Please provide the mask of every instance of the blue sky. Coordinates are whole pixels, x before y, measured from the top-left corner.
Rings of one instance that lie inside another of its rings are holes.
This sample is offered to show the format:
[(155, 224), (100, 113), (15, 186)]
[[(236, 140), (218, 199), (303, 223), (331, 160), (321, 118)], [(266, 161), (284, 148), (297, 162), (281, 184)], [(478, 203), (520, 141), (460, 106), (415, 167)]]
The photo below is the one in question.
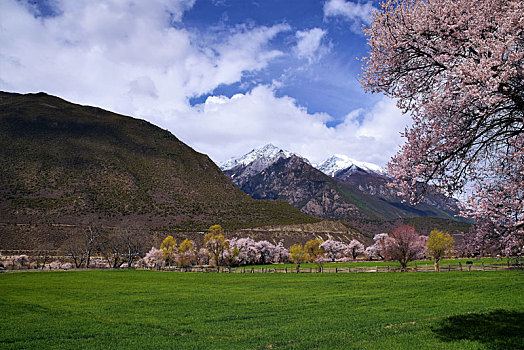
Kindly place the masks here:
[(334, 154), (345, 154), (356, 159), (384, 165), (403, 142), (399, 134), (410, 122), (409, 116), (401, 115), (394, 102), (381, 95), (365, 94), (358, 81), (361, 65), (357, 58), (367, 55), (366, 39), (361, 30), (362, 24), (369, 24), (371, 11), (380, 5), (375, 1), (327, 0), (323, 1), (297, 0), (282, 1), (270, 0), (202, 0), (98, 1), (76, 0), (23, 1), (3, 0), (0, 5), (0, 90), (19, 92), (47, 92), (78, 103), (98, 106), (120, 113), (148, 120), (172, 132), (183, 141), (218, 162), (240, 155), (269, 142), (318, 162)]
[(269, 45), (279, 50), (285, 51), (296, 42), (296, 31), (305, 31), (318, 28), (325, 32), (321, 41), (324, 51), (312, 58), (287, 55), (271, 62), (264, 70), (245, 75), (240, 83), (217, 87), (212, 93), (196, 97), (191, 102), (196, 103), (205, 101), (206, 97), (212, 94), (219, 94), (230, 96), (240, 91), (245, 92), (257, 84), (271, 84), (275, 78), (284, 85), (277, 90), (277, 96), (289, 95), (294, 97), (300, 105), (306, 107), (310, 113), (326, 112), (335, 118), (333, 125), (344, 118), (352, 107), (370, 107), (380, 98), (369, 94), (363, 94), (357, 79), (361, 64), (356, 58), (366, 56), (366, 39), (360, 28), (362, 20), (348, 20), (342, 16), (325, 17), (323, 9), (325, 2), (303, 0), (281, 1), (268, 0), (262, 1), (196, 1), (192, 9), (184, 15), (184, 22), (187, 27), (206, 32), (213, 28), (218, 28), (217, 32), (224, 29), (245, 24), (270, 26), (286, 23), (293, 29), (274, 38)]

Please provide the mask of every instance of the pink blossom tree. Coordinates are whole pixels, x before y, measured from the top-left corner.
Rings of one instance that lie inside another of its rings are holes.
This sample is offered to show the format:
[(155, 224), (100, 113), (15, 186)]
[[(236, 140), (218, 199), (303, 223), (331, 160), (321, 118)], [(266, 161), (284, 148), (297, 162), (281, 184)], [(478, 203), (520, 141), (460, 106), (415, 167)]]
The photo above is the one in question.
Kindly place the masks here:
[(202, 247), (202, 248), (199, 249), (197, 255), (197, 260), (198, 264), (203, 265), (208, 265), (210, 262), (210, 255), (211, 255), (208, 250)]
[(361, 254), (365, 252), (364, 246), (362, 243), (355, 239), (353, 239), (348, 245), (346, 251), (346, 255), (351, 257), (354, 260)]
[(407, 268), (407, 263), (416, 259), (423, 258), (427, 237), (417, 234), (413, 226), (407, 225), (402, 225), (398, 227), (385, 239), (383, 251), (385, 258), (388, 260), (398, 261), (403, 269)]
[(389, 164), (389, 171), (396, 179), (396, 184), (403, 194), (416, 203), (428, 188), (450, 196), (468, 189), (467, 213), (478, 219), (492, 223), (513, 240), (520, 240), (524, 232), (523, 194), (524, 190), (524, 70), (524, 2), (520, 0), (388, 0), (373, 14), (371, 26), (364, 29), (369, 38), (369, 56), (364, 59), (362, 84), (368, 91), (381, 92), (397, 100), (398, 106), (405, 112), (410, 112), (414, 124), (404, 132), (407, 142)]
[(507, 227), (499, 226), (490, 221), (483, 221), (474, 226), (471, 231), (464, 236), (464, 241), (461, 246), (461, 252), (467, 256), (494, 256), (499, 255), (508, 257), (515, 256), (522, 256), (524, 249), (523, 243), (521, 237), (517, 236), (514, 230), (508, 229)]
[(283, 241), (282, 240), (275, 246), (274, 258), (273, 262), (278, 263), (284, 263), (289, 261), (289, 253), (288, 249), (284, 247)]
[(258, 250), (257, 252), (256, 242), (251, 238), (234, 238), (229, 241), (230, 248), (237, 248), (239, 252), (237, 258), (240, 265), (257, 264), (257, 258)]
[(255, 247), (257, 251), (257, 253), (258, 263), (263, 264), (271, 263), (274, 260), (276, 251), (276, 246), (273, 244), (265, 240), (261, 240), (263, 241), (258, 241), (255, 243)]
[(348, 247), (345, 243), (339, 241), (333, 240), (327, 240), (320, 244), (320, 248), (324, 250), (326, 258), (332, 261), (341, 256), (345, 252)]
[(386, 233), (379, 233), (381, 234), (376, 234), (373, 239), (374, 240), (374, 244), (370, 246), (369, 246), (365, 249), (365, 253), (368, 257), (370, 259), (384, 259), (384, 252), (383, 254), (385, 240), (390, 236)]
[(158, 268), (162, 267), (165, 263), (166, 261), (164, 252), (160, 249), (158, 249), (154, 247), (152, 247), (150, 251), (144, 256), (143, 261), (146, 266), (150, 268)]

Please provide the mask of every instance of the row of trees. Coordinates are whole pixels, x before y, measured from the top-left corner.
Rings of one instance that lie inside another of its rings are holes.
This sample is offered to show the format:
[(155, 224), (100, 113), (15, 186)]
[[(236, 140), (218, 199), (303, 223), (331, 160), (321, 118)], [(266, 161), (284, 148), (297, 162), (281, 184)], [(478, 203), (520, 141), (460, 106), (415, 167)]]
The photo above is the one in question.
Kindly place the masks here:
[(250, 238), (240, 238), (226, 239), (223, 230), (220, 225), (213, 225), (205, 236), (203, 247), (197, 250), (193, 242), (187, 239), (177, 247), (176, 242), (172, 236), (168, 236), (158, 249), (154, 247), (137, 263), (147, 267), (156, 268), (167, 265), (188, 266), (198, 264), (202, 265), (211, 264), (215, 266), (223, 265), (228, 266), (292, 262), (296, 264), (298, 269), (301, 263), (316, 262), (321, 269), (324, 262), (342, 258), (356, 259), (360, 255), (364, 254), (371, 259), (381, 259), (399, 262), (404, 269), (410, 261), (423, 258), (427, 255), (431, 256), (435, 261), (435, 269), (439, 271), (439, 262), (441, 258), (453, 250), (454, 239), (448, 233), (433, 229), (429, 237), (419, 235), (411, 225), (404, 225), (397, 227), (391, 234), (383, 233), (375, 235), (374, 244), (366, 248), (360, 241), (353, 240), (347, 244), (336, 240), (328, 240), (314, 239), (307, 242), (303, 245), (297, 244), (292, 245), (289, 250), (284, 247), (282, 242), (276, 245), (264, 240), (256, 241)]
[(251, 238), (238, 238), (226, 239), (224, 235), (224, 231), (220, 225), (213, 225), (205, 236), (203, 246), (198, 250), (193, 241), (186, 239), (178, 246), (175, 239), (171, 236), (166, 237), (162, 243), (159, 249), (154, 247), (150, 250), (138, 264), (152, 268), (157, 268), (163, 266), (178, 266), (182, 267), (196, 265), (235, 266), (257, 264), (282, 263), (289, 261), (289, 251), (284, 246), (282, 241), (275, 245), (265, 240), (256, 241)]
[[(430, 256), (435, 260), (435, 268), (438, 272), (440, 259), (453, 251), (454, 240), (448, 233), (437, 230), (433, 230), (428, 237), (419, 235), (411, 225), (398, 226), (391, 234), (383, 233), (374, 236), (374, 243), (366, 248), (357, 240), (353, 240), (348, 243), (332, 240), (312, 239), (303, 245), (295, 244), (288, 249), (284, 246), (282, 241), (275, 245), (265, 240), (256, 241), (251, 238), (238, 238), (226, 239), (221, 225), (213, 225), (204, 237), (203, 245), (199, 250), (192, 240), (185, 239), (178, 245), (173, 236), (166, 237), (158, 248), (153, 247), (146, 253), (144, 249), (144, 237), (137, 232), (123, 230), (107, 235), (102, 235), (95, 229), (90, 227), (83, 236), (77, 236), (77, 244), (70, 244), (66, 251), (72, 262), (64, 264), (59, 261), (46, 263), (46, 258), (41, 256), (32, 259), (24, 255), (11, 257), (0, 262), (4, 267), (17, 268), (59, 268), (86, 267), (105, 268), (136, 267), (159, 268), (165, 266), (187, 267), (197, 265), (234, 266), (294, 262), (299, 269), (301, 263), (314, 262), (321, 268), (323, 263), (329, 261), (344, 261), (364, 256), (372, 260), (398, 261), (404, 269), (410, 261)], [(486, 235), (486, 240), (475, 245), (466, 242), (463, 246), (466, 254), (478, 254), (477, 247), (494, 246)], [(478, 235), (472, 235), (473, 239), (477, 239)]]
[(419, 235), (415, 230), (413, 226), (407, 225), (403, 225), (396, 228), (391, 235), (384, 233), (378, 234), (374, 236), (374, 244), (366, 248), (366, 254), (371, 258), (390, 260), (399, 262), (404, 270), (410, 261), (424, 258), (427, 254), (435, 260), (435, 270), (439, 272), (439, 263), (442, 257), (452, 252), (453, 248), (454, 240), (449, 233), (436, 230), (431, 231), (429, 237)]

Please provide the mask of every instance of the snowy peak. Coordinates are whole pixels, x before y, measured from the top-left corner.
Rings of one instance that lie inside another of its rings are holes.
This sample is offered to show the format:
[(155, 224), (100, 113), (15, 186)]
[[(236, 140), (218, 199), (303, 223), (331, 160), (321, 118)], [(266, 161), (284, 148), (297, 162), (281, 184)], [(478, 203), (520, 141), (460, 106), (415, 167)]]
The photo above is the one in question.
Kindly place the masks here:
[(255, 162), (256, 164), (256, 168), (260, 171), (269, 166), (277, 161), (282, 158), (288, 158), (294, 155), (295, 156), (302, 158), (302, 157), (291, 152), (282, 149), (275, 146), (271, 144), (268, 144), (262, 147), (254, 149), (248, 153), (238, 158), (232, 158), (224, 162), (219, 164), (220, 169), (224, 171), (232, 169), (240, 165), (245, 166)]
[(348, 156), (336, 154), (324, 161), (313, 166), (327, 175), (334, 177), (337, 172), (344, 170), (351, 169), (356, 170), (360, 169), (369, 172), (381, 174), (385, 174), (387, 172), (383, 168), (375, 164), (371, 163), (358, 161), (348, 157)]

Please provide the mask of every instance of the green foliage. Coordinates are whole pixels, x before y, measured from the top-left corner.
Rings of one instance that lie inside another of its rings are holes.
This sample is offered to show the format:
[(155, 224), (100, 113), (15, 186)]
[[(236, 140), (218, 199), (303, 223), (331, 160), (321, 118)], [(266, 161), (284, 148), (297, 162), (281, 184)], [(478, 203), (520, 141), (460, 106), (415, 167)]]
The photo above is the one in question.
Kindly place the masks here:
[(167, 236), (163, 241), (160, 247), (160, 249), (163, 253), (167, 264), (169, 267), (175, 260), (175, 256), (177, 252), (177, 247), (176, 240), (172, 237), (174, 236)]
[(290, 247), (289, 252), (289, 260), (298, 265), (307, 261), (308, 260), (308, 256), (302, 245), (299, 244), (295, 244)]
[(427, 250), (434, 259), (438, 261), (447, 253), (452, 251), (454, 240), (452, 236), (449, 233), (438, 230), (432, 230), (428, 238), (426, 246)]
[(322, 260), (321, 260), (325, 252), (324, 251), (320, 246), (323, 242), (321, 239), (314, 239), (306, 242), (304, 246), (304, 250), (307, 256), (308, 261), (312, 262), (316, 262), (320, 265), (322, 264)]
[(183, 254), (189, 251), (194, 251), (195, 249), (195, 247), (193, 241), (186, 238), (180, 245), (178, 249), (178, 253), (181, 254)]
[(453, 238), (449, 233), (438, 230), (432, 230), (429, 236), (426, 244), (426, 248), (429, 254), (434, 258), (435, 262), (435, 269), (440, 270), (438, 264), (442, 257), (447, 253), (452, 251), (454, 242), (455, 242)]
[(522, 329), (524, 322), (524, 273), (520, 271), (427, 273), (407, 274), (387, 273), (369, 274), (213, 274), (173, 273), (131, 270), (127, 271), (85, 271), (0, 274), (0, 306), (3, 322), (0, 332), (0, 349), (96, 349), (115, 348), (138, 349), (150, 348), (205, 349), (262, 349), (266, 348), (327, 349), (511, 349), (524, 348)]
[(209, 251), (214, 262), (216, 267), (220, 265), (220, 258), (223, 252), (229, 248), (229, 241), (227, 241), (224, 235), (224, 231), (221, 225), (213, 225), (209, 228), (209, 232), (204, 237), (204, 247)]

